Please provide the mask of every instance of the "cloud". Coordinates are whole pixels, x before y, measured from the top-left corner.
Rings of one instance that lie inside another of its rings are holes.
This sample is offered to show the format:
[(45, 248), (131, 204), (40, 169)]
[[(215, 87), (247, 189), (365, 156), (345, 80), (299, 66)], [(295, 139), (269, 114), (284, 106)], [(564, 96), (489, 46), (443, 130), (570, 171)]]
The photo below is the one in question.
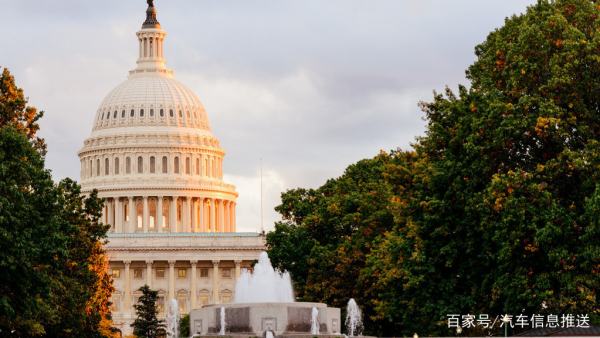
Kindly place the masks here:
[[(174, 69), (177, 78), (197, 92), (205, 105), (214, 131), (227, 152), (223, 169), (239, 190), (239, 228), (249, 230), (258, 226), (257, 168), (261, 157), (269, 186), (264, 185), (264, 217), (267, 228), (277, 217), (274, 208), (282, 191), (296, 187), (318, 187), (329, 178), (341, 175), (346, 166), (363, 158), (375, 156), (380, 149), (407, 148), (424, 130), (423, 114), (417, 107), (418, 101), (431, 99), (433, 90), (465, 83), (464, 70), (474, 60), (473, 49), (492, 30), (502, 24), (505, 17), (522, 11), (535, 0), (507, 0), (499, 1), (457, 0), (452, 2), (416, 0), (366, 2), (361, 0), (219, 1), (174, 0), (157, 1), (159, 20), (168, 33), (165, 50), (168, 66)], [(137, 55), (137, 41), (135, 34), (144, 18), (144, 1), (79, 1), (0, 0), (3, 16), (0, 27), (8, 38), (3, 41), (2, 66), (8, 66), (35, 106), (46, 111), (40, 127), (49, 147), (47, 163), (56, 178), (79, 176), (79, 161), (76, 154), (91, 131), (92, 119), (103, 97), (127, 76), (127, 71), (134, 68)]]
[(272, 207), (280, 204), (280, 196), (281, 192), (286, 186), (282, 177), (275, 170), (263, 170), (262, 177), (262, 216), (261, 213), (261, 185), (260, 166), (257, 166), (255, 176), (247, 176), (225, 175), (224, 179), (229, 182), (235, 184), (240, 194), (238, 198), (236, 210), (237, 216), (237, 230), (245, 232), (256, 232), (261, 231), (261, 221), (263, 229), (267, 231), (272, 230), (274, 222), (281, 219)]

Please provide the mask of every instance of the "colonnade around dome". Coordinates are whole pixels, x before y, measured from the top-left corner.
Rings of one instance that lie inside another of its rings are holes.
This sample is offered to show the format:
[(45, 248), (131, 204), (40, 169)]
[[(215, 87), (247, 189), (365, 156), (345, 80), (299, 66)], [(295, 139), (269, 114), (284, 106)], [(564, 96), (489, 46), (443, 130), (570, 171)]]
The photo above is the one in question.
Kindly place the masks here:
[(196, 232), (236, 232), (236, 220), (235, 201), (225, 199), (188, 196), (158, 196), (146, 195), (144, 196), (130, 196), (106, 198), (103, 213), (103, 222), (111, 226), (110, 231), (117, 233), (153, 232), (157, 233)]

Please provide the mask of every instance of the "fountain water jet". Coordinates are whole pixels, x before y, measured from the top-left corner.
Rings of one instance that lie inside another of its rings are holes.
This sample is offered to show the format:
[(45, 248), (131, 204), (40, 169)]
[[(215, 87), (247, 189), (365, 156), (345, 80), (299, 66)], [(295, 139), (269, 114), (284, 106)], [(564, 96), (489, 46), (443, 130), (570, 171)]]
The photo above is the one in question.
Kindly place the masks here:
[(347, 313), (345, 322), (348, 336), (352, 337), (361, 335), (363, 327), (362, 319), (362, 315), (361, 311), (356, 302), (352, 297), (348, 302), (347, 307)]
[(168, 337), (173, 338), (179, 338), (179, 308), (178, 303), (176, 299), (171, 299), (167, 310), (166, 321), (166, 332)]
[(319, 311), (318, 310), (316, 307), (312, 307), (311, 318), (311, 334), (315, 335), (319, 334), (320, 328), (320, 326), (318, 318)]
[(293, 290), (290, 276), (288, 272), (280, 272), (272, 267), (272, 265), (266, 252), (262, 252), (259, 257), (258, 262), (254, 267), (254, 272), (250, 272), (244, 269), (241, 274), (239, 279), (236, 284), (235, 291), (234, 303), (263, 303), (267, 302), (288, 303), (294, 302)]
[(225, 313), (225, 309), (226, 308), (222, 307), (220, 309), (220, 330), (219, 335), (224, 336), (226, 331), (226, 326)]

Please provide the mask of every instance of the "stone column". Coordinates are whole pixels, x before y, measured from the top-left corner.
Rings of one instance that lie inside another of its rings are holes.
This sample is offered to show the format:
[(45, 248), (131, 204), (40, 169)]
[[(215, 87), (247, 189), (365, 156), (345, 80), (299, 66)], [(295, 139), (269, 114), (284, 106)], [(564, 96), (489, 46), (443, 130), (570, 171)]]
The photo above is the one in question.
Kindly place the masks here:
[(224, 218), (225, 220), (224, 213), (224, 209), (225, 211), (224, 204), (225, 200), (220, 200), (219, 207), (219, 231), (221, 232), (225, 232), (225, 227)]
[(162, 232), (163, 224), (163, 196), (158, 196), (156, 218), (157, 216), (157, 221), (154, 223), (156, 224), (158, 228), (157, 229), (158, 232)]
[[(169, 280), (168, 297), (169, 302), (170, 300), (175, 298), (175, 262), (174, 260), (170, 260), (168, 261), (169, 265)], [(168, 302), (165, 303), (168, 304)]]
[(190, 206), (191, 204), (190, 197), (186, 196), (184, 200), (182, 217), (183, 227), (182, 227), (184, 232), (191, 232), (191, 218), (190, 220), (191, 210)]
[(232, 201), (230, 204), (230, 228), (231, 232), (235, 232), (236, 231), (235, 226), (235, 202)]
[(199, 221), (199, 231), (202, 232), (206, 232), (206, 225), (204, 219), (204, 198), (200, 197), (198, 200), (199, 208), (198, 207), (199, 211), (198, 217)]
[(131, 261), (127, 260), (123, 262), (125, 266), (124, 275), (125, 282), (124, 291), (124, 313), (131, 313), (132, 308), (131, 299), (130, 275), (130, 265)]
[(214, 199), (210, 199), (210, 228), (211, 232), (216, 232), (215, 221), (216, 217), (215, 216), (215, 204), (216, 200)]
[(223, 211), (224, 227), (224, 232), (230, 232), (229, 226), (230, 228), (229, 221), (229, 201), (225, 200), (223, 200), (223, 204), (224, 204), (223, 208), (224, 212)]
[(241, 274), (241, 260), (236, 260), (234, 261), (235, 265), (235, 276), (237, 282), (237, 278), (238, 280)]
[(196, 260), (192, 260), (190, 261), (191, 267), (191, 289), (190, 287), (191, 295), (191, 309), (195, 309), (197, 304), (196, 305), (197, 295), (197, 262)]
[(212, 287), (213, 299), (213, 304), (219, 304), (219, 270), (218, 265), (219, 267), (219, 260), (213, 260), (213, 283)]
[(177, 198), (178, 197), (174, 196), (171, 199), (170, 203), (171, 203), (169, 211), (170, 215), (169, 214), (170, 220), (170, 225), (169, 223), (170, 232), (177, 232)]
[(236, 203), (234, 203), (233, 210), (233, 230), (235, 233), (237, 224), (236, 213)]
[(129, 209), (129, 232), (132, 233), (136, 231), (137, 223), (136, 207), (134, 201), (135, 201), (133, 197), (129, 197), (128, 199)]
[(151, 289), (152, 287), (152, 267), (153, 261), (151, 260), (146, 260), (146, 283)]
[(144, 196), (143, 199), (143, 213), (142, 218), (143, 232), (146, 233), (148, 232), (149, 224), (149, 213), (148, 200), (148, 196)]
[(112, 233), (113, 232), (115, 232), (114, 213), (114, 199), (110, 199), (109, 201), (108, 199), (106, 203), (107, 207), (107, 224), (110, 224)]
[(191, 232), (198, 232), (198, 225), (197, 216), (198, 215), (197, 208), (197, 202), (195, 198), (191, 198)]
[(115, 215), (116, 213), (115, 220), (115, 228), (116, 232), (120, 233), (124, 232), (123, 225), (123, 203), (121, 199), (117, 197), (115, 200), (116, 210)]

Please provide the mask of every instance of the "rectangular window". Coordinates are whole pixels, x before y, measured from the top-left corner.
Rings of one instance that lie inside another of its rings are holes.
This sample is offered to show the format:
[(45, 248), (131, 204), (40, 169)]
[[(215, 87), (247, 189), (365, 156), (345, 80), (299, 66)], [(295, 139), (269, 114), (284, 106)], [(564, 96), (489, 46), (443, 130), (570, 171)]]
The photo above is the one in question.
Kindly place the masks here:
[(231, 278), (231, 269), (229, 268), (224, 268), (222, 269), (221, 270), (221, 276), (224, 278)]
[(208, 273), (209, 269), (207, 268), (201, 268), (200, 271), (200, 277), (203, 278), (208, 278)]
[(186, 278), (187, 269), (183, 268), (179, 268), (178, 271), (178, 278)]
[(112, 269), (112, 278), (116, 279), (120, 278), (120, 269)]
[(160, 268), (156, 269), (156, 278), (165, 278), (165, 269), (163, 268)]
[(135, 269), (134, 270), (134, 279), (142, 279), (143, 277), (143, 270), (141, 268), (137, 268)]

